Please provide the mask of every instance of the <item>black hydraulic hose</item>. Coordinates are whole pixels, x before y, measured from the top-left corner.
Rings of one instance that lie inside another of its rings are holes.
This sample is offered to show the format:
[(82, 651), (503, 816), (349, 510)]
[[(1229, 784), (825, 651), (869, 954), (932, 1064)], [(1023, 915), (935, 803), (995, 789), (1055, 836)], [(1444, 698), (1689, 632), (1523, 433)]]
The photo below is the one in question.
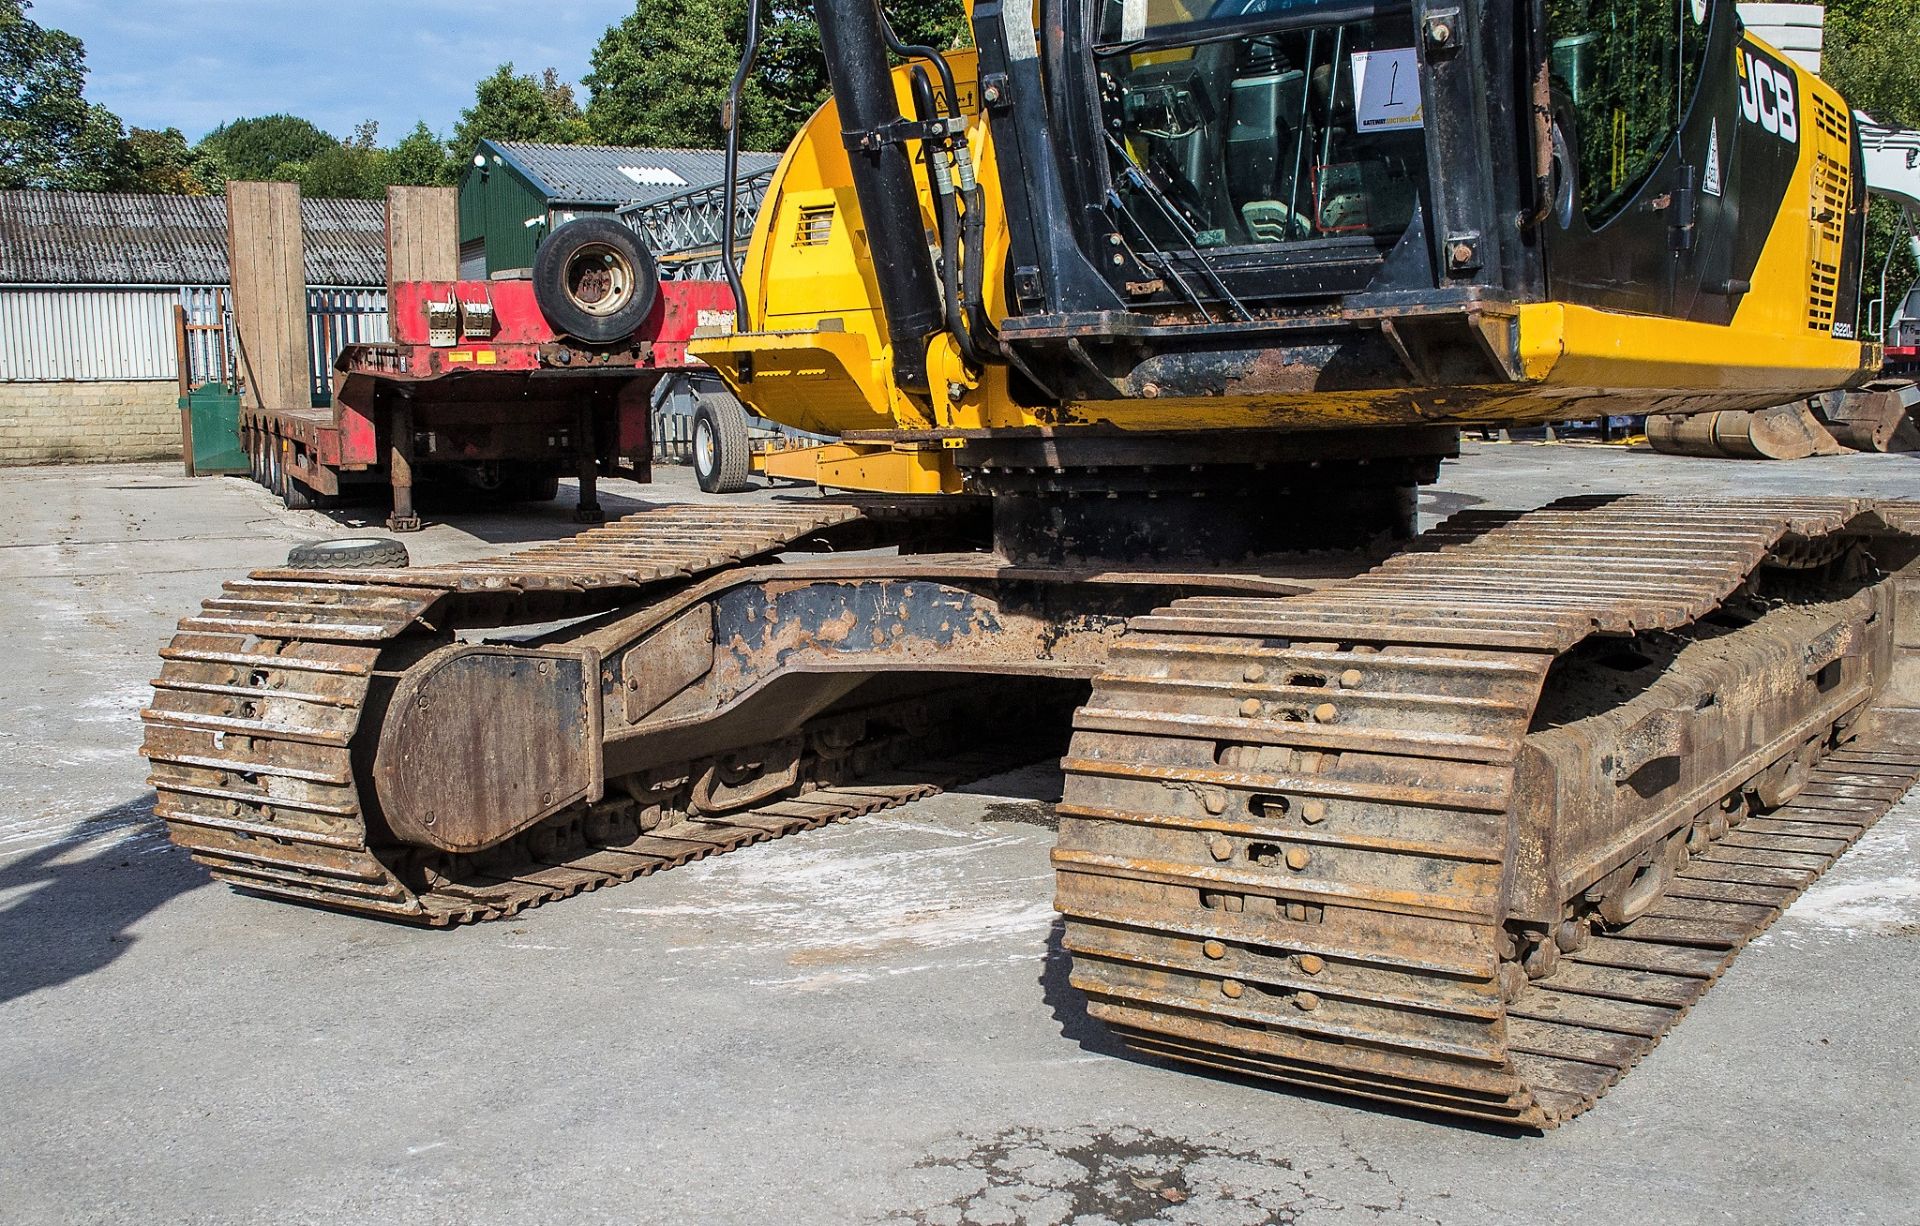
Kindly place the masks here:
[(890, 52), (904, 59), (920, 59), (931, 63), (940, 75), (947, 103), (946, 111), (949, 118), (961, 118), (961, 113), (952, 70), (944, 54), (932, 46), (906, 43), (898, 36), (883, 8), (879, 15), (882, 34)]
[(950, 191), (938, 198), (942, 257), (944, 265), (942, 280), (949, 327), (963, 359), (970, 365), (977, 367), (981, 364), (979, 354), (973, 340), (962, 283), (963, 279), (961, 221), (957, 214), (954, 194)]
[[(955, 274), (955, 257), (946, 250), (943, 231), (943, 256), (950, 274), (959, 278), (960, 303), (948, 302), (949, 324), (967, 360), (978, 367), (986, 355), (980, 338), (998, 341), (985, 311), (983, 287), (985, 252), (985, 194), (978, 186), (964, 130), (956, 134), (955, 167), (959, 172), (958, 197), (965, 210), (962, 220), (959, 272)], [(882, 33), (890, 51), (898, 57), (926, 60), (940, 74), (948, 119), (965, 122), (951, 66), (945, 54), (930, 45), (907, 44), (899, 37), (883, 9), (881, 16)]]
[(984, 192), (976, 184), (963, 194), (962, 199), (966, 209), (962, 224), (962, 243), (964, 251), (962, 294), (969, 342), (974, 349), (982, 350), (983, 340), (996, 343), (999, 336), (985, 312), (983, 279), (985, 259), (985, 213)]
[[(934, 147), (931, 142), (923, 142), (923, 158), (929, 190), (935, 204), (936, 224), (942, 260), (941, 279), (947, 327), (954, 337), (963, 358), (971, 365), (979, 366), (979, 356), (972, 340), (962, 289), (962, 230), (952, 175), (943, 150)], [(936, 117), (931, 81), (924, 67), (914, 65), (911, 75), (911, 88), (917, 115), (923, 121)]]
[(735, 259), (740, 151), (741, 107), (746, 83), (756, 60), (761, 37), (760, 20), (761, 0), (747, 0), (746, 33), (741, 57), (722, 112), (722, 124), (726, 135), (724, 167), (722, 238), (722, 263), (725, 276), (735, 298), (735, 332), (751, 331), (750, 309), (741, 273)]

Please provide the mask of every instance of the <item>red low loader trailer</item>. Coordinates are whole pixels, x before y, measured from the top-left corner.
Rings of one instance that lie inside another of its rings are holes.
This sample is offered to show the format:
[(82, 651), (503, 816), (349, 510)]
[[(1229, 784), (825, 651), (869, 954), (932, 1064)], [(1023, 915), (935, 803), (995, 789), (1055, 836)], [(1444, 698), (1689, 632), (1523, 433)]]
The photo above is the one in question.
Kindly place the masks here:
[(531, 279), (478, 282), (401, 282), (392, 288), (389, 305), (391, 342), (348, 346), (334, 366), (332, 404), (325, 408), (243, 412), (240, 430), (255, 478), (296, 508), (317, 505), (358, 484), (385, 482), (392, 490), (391, 531), (417, 531), (416, 480), (441, 476), (514, 500), (551, 500), (563, 474), (577, 475), (580, 488), (576, 519), (598, 523), (597, 477), (604, 474), (651, 480), (651, 407), (662, 379), (714, 379), (705, 366), (687, 357), (686, 346), (697, 328), (731, 321), (734, 300), (725, 282), (663, 281), (644, 320), (624, 339), (595, 345), (568, 338), (547, 321)]

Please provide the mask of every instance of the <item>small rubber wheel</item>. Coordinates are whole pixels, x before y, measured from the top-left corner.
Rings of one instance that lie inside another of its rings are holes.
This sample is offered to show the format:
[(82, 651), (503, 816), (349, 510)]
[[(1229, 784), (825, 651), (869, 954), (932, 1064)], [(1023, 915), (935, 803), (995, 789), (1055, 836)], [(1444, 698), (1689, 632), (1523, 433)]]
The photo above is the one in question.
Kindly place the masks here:
[(283, 501), (289, 510), (307, 510), (314, 509), (320, 504), (320, 497), (309, 485), (290, 475), (286, 477)]
[(555, 501), (559, 495), (560, 477), (556, 472), (550, 472), (529, 474), (524, 481), (524, 501), (539, 503)]
[(738, 493), (750, 488), (750, 449), (745, 408), (729, 393), (707, 393), (701, 395), (693, 417), (692, 438), (692, 460), (700, 490), (714, 494)]
[(562, 225), (538, 248), (533, 278), (536, 302), (549, 324), (559, 333), (592, 345), (628, 340), (648, 318), (657, 300), (659, 283), (655, 260), (637, 233), (622, 222), (606, 217), (585, 217)]
[(402, 569), (410, 566), (410, 556), (404, 545), (392, 539), (379, 537), (357, 537), (315, 542), (297, 546), (290, 551), (287, 561), (288, 567), (298, 569)]

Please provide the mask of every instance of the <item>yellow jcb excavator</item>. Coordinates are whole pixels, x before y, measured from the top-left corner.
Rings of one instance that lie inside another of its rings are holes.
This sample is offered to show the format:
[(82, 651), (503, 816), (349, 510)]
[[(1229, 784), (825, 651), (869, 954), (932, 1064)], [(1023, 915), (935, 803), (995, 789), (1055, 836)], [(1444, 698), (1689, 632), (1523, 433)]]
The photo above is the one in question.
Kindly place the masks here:
[(481, 920), (911, 799), (1006, 752), (1063, 756), (1056, 899), (1088, 1009), (1147, 1054), (1523, 1127), (1549, 1127), (1588, 1107), (1670, 1029), (1737, 953), (1912, 784), (1920, 766), (1920, 506), (1855, 499), (1570, 498), (1529, 514), (1468, 512), (1418, 534), (1414, 498), (1470, 425), (1762, 407), (1865, 379), (1880, 355), (1857, 335), (1864, 198), (1853, 118), (1834, 91), (1749, 36), (1725, 0), (974, 0), (970, 51), (904, 45), (874, 0), (816, 0), (833, 97), (787, 150), (734, 280), (737, 314), (694, 345), (756, 413), (842, 441), (778, 457), (841, 495), (655, 510), (544, 548), (462, 566), (386, 571), (264, 571), (230, 585), (180, 626), (146, 717), (160, 813), (199, 861), (245, 889), (429, 925)]

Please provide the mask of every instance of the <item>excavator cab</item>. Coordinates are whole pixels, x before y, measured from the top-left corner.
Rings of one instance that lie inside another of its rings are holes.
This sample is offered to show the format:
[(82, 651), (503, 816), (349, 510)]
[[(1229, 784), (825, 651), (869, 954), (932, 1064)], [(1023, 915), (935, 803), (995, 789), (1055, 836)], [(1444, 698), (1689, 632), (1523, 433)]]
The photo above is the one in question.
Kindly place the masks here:
[[(982, 0), (973, 15), (1009, 233), (1010, 314), (1001, 336), (1064, 369), (1065, 400), (1238, 395), (1250, 426), (1316, 426), (1420, 420), (1543, 420), (1595, 412), (1698, 411), (1680, 391), (1702, 380), (1664, 367), (1672, 336), (1620, 318), (1566, 317), (1565, 307), (1715, 326), (1686, 338), (1725, 369), (1721, 390), (1756, 404), (1859, 379), (1873, 362), (1856, 335), (1865, 199), (1851, 117), (1832, 90), (1744, 33), (1734, 5), (1706, 0), (1565, 0), (1509, 6), (1457, 0), (1218, 0), (1044, 0), (1036, 28), (1025, 5)], [(1757, 354), (1753, 342), (1792, 321), (1797, 351), (1776, 364)], [(1604, 353), (1610, 369), (1602, 386), (1580, 359)], [(1443, 408), (1418, 391), (1454, 387)]]
[(1379, 263), (1408, 229), (1427, 170), (1419, 89), (1408, 14), (1309, 27), (1265, 28), (1275, 14), (1292, 11), (1277, 4), (1233, 2), (1215, 6), (1203, 18), (1130, 24), (1125, 0), (1110, 0), (1100, 11), (1095, 63), (1113, 187), (1108, 205), (1138, 241), (1161, 253), (1191, 248), (1240, 254), (1248, 267), (1268, 272), (1297, 264), (1307, 250), (1346, 257), (1358, 271)]
[(1727, 0), (1053, 0), (974, 0), (974, 49), (950, 51), (901, 44), (877, 0), (817, 0), (833, 98), (796, 138), (740, 270), (738, 326), (693, 346), (758, 413), (845, 439), (835, 465), (769, 461), (768, 470), (863, 490), (1003, 492), (1033, 434), (1045, 434), (1055, 468), (1202, 465), (1206, 489), (1267, 483), (1234, 467), (1250, 460), (1347, 467), (1332, 485), (1391, 492), (1347, 522), (1404, 532), (1408, 494), (1452, 448), (1457, 427), (1761, 408), (1864, 381), (1879, 368), (1878, 348), (1861, 340), (1859, 277), (1867, 198), (1854, 119), (1835, 91), (1747, 33)]

